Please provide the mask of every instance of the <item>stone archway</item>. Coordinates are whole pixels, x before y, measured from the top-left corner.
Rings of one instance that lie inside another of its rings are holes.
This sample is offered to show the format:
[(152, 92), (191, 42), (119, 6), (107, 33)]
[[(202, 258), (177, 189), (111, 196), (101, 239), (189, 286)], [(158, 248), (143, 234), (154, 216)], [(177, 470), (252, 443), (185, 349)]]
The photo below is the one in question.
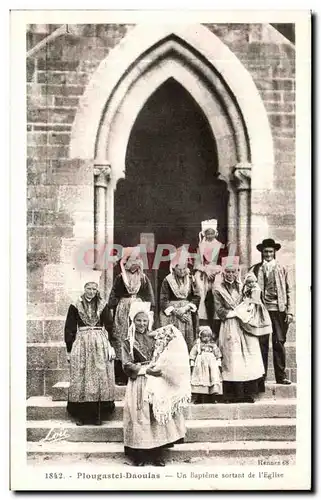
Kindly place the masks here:
[[(95, 244), (102, 245), (113, 240), (113, 197), (117, 181), (125, 176), (125, 159), (128, 140), (137, 115), (148, 99), (160, 85), (170, 78), (174, 79), (188, 91), (202, 110), (217, 142), (220, 178), (226, 182), (230, 195), (228, 211), (228, 242), (237, 242), (243, 263), (249, 264), (251, 256), (251, 189), (272, 189), (274, 160), (272, 136), (263, 102), (250, 75), (233, 53), (224, 45), (222, 41), (202, 25), (190, 26), (138, 26), (133, 29), (99, 66), (85, 92), (73, 126), (69, 156), (93, 160), (95, 184)], [(106, 276), (108, 289), (112, 277)]]

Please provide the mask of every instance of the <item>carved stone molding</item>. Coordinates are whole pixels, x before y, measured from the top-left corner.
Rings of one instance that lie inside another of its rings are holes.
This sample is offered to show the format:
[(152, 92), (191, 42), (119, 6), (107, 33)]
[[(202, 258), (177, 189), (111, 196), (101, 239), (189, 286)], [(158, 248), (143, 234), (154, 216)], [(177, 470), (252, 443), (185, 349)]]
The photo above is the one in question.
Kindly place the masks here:
[(251, 174), (252, 168), (251, 164), (247, 163), (239, 163), (234, 167), (233, 172), (233, 182), (235, 185), (237, 190), (240, 191), (249, 191), (251, 188)]
[(95, 185), (96, 187), (100, 187), (107, 188), (110, 180), (111, 172), (111, 166), (108, 162), (104, 164), (95, 164), (94, 167), (94, 175)]
[(230, 175), (226, 172), (222, 173), (224, 172), (219, 171), (216, 175), (216, 178), (220, 181), (226, 182), (224, 183), (228, 186), (229, 186), (231, 181)]

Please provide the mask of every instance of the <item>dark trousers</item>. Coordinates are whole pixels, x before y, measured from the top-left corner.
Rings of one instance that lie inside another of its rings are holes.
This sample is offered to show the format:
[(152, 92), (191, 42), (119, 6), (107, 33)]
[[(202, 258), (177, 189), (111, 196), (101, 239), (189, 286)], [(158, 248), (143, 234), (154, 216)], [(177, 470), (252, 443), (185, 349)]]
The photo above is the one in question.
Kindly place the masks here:
[[(285, 345), (288, 326), (286, 322), (286, 313), (277, 311), (269, 311), (272, 324), (272, 338), (273, 358), (273, 362), (276, 382), (282, 382), (286, 377), (285, 370), (286, 364)], [(259, 337), (261, 351), (264, 367), (266, 377), (268, 366), (269, 340), (269, 335), (266, 335)]]

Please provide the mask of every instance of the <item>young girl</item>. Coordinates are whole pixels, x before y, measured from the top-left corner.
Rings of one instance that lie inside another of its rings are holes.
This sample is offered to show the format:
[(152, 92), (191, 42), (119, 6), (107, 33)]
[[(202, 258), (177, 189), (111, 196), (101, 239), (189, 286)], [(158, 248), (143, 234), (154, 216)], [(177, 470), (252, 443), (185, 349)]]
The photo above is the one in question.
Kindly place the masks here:
[(221, 242), (217, 240), (218, 235), (216, 219), (202, 221), (201, 226), (201, 231), (199, 234), (199, 247), (200, 261), (195, 262), (194, 273), (195, 280), (200, 293), (200, 301), (198, 313), (200, 325), (205, 325), (212, 326), (217, 336), (219, 332), (219, 325), (215, 317), (213, 298), (213, 289), (216, 277), (220, 273), (221, 267), (217, 264), (219, 263), (221, 250), (224, 246)]
[(211, 402), (216, 403), (216, 395), (222, 395), (221, 360), (222, 355), (219, 348), (214, 342), (212, 330), (207, 326), (203, 327), (200, 327), (199, 338), (195, 343), (190, 353), (191, 379), (191, 386), (193, 398), (195, 404)]
[(251, 334), (255, 336), (260, 336), (270, 334), (272, 331), (272, 326), (269, 314), (261, 299), (261, 290), (257, 282), (256, 276), (250, 271), (245, 277), (242, 293), (243, 301), (236, 307), (235, 312), (241, 322), (243, 330), (247, 333)]

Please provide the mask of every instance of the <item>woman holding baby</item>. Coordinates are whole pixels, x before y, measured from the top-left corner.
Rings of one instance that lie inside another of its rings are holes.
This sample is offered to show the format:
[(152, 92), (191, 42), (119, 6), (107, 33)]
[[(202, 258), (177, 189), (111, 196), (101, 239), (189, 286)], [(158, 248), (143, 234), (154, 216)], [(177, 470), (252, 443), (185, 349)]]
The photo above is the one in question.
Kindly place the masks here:
[(219, 337), (219, 346), (222, 353), (222, 365), (223, 393), (226, 402), (254, 402), (257, 394), (264, 391), (264, 368), (260, 349), (259, 336), (269, 333), (272, 329), (270, 320), (265, 308), (261, 301), (259, 288), (255, 277), (251, 272), (246, 276), (243, 287), (239, 277), (239, 257), (230, 258), (222, 258), (222, 282), (214, 290), (214, 299), (216, 312), (221, 321)]
[(129, 378), (126, 390), (123, 421), (124, 429), (124, 443), (125, 453), (136, 466), (143, 466), (148, 463), (157, 466), (164, 466), (163, 450), (183, 440), (186, 432), (183, 411), (190, 398), (189, 359), (186, 343), (180, 331), (172, 323), (151, 332), (150, 304), (145, 302), (134, 302), (130, 305), (128, 334), (122, 345), (122, 358), (123, 370)]

